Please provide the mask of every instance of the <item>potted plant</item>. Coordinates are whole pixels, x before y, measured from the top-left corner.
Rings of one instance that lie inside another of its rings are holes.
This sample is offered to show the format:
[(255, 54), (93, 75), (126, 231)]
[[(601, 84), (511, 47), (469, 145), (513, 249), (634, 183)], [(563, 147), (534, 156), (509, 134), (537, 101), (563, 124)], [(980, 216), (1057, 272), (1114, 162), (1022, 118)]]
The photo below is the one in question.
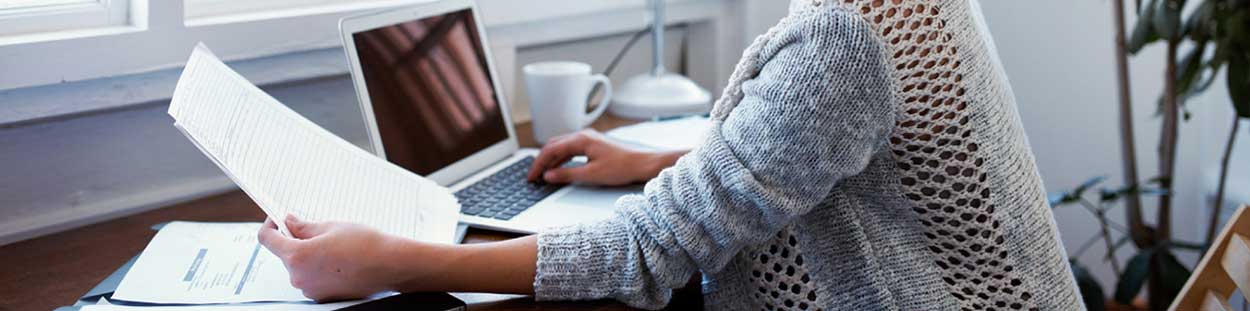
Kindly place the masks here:
[[(1098, 241), (1106, 248), (1110, 265), (1119, 275), (1113, 299), (1119, 304), (1131, 305), (1143, 288), (1147, 288), (1147, 307), (1151, 310), (1166, 310), (1189, 276), (1189, 269), (1176, 260), (1174, 252), (1180, 250), (1203, 251), (1211, 241), (1218, 226), (1231, 153), (1241, 118), (1250, 118), (1250, 0), (1201, 0), (1187, 16), (1181, 16), (1186, 0), (1135, 0), (1137, 19), (1130, 36), (1126, 36), (1124, 18), (1124, 0), (1112, 0), (1118, 81), (1120, 135), (1125, 185), (1112, 188), (1100, 187), (1096, 199), (1089, 198), (1104, 178), (1094, 178), (1069, 191), (1051, 194), (1051, 202), (1054, 207), (1073, 205), (1086, 207), (1099, 221), (1101, 232), (1073, 252), (1075, 258)], [(1188, 99), (1207, 90), (1222, 71), (1226, 80), (1229, 98), (1236, 112), (1231, 118), (1233, 123), (1221, 162), (1220, 179), (1206, 240), (1200, 243), (1177, 241), (1171, 234), (1172, 201), (1179, 123), (1190, 118), (1184, 107)], [(1165, 80), (1158, 103), (1159, 119), (1162, 124), (1159, 145), (1159, 175), (1143, 183), (1138, 175), (1134, 141), (1128, 58), (1150, 44), (1166, 44)], [(1090, 310), (1102, 310), (1103, 290), (1082, 265), (1072, 259), (1073, 269)], [(1142, 195), (1158, 196), (1157, 219), (1152, 226), (1143, 219)], [(1121, 268), (1114, 256), (1116, 250), (1131, 243), (1138, 252)], [(1121, 225), (1108, 221), (1104, 215), (1123, 205), (1127, 224)], [(1182, 51), (1181, 45), (1188, 42), (1189, 49)], [(1118, 239), (1111, 236), (1117, 232), (1122, 236)]]

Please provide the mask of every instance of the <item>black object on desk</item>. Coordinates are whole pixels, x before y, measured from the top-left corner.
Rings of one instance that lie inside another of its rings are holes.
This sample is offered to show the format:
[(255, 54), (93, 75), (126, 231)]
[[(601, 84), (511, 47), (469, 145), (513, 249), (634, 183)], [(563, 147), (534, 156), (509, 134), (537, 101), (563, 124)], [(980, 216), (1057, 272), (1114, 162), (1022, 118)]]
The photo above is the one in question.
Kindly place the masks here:
[(364, 303), (346, 307), (338, 310), (339, 311), (408, 310), (427, 310), (450, 311), (461, 311), (466, 310), (466, 304), (457, 298), (447, 293), (404, 293), (383, 298)]

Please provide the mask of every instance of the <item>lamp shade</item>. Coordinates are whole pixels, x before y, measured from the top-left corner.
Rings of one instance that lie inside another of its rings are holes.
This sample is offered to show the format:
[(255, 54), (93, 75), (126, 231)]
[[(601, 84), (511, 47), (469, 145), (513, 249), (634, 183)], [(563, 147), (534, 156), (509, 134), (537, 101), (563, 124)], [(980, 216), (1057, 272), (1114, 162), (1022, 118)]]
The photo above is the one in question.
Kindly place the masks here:
[(706, 113), (710, 108), (710, 94), (691, 80), (679, 74), (667, 73), (661, 73), (660, 75), (644, 74), (633, 77), (625, 82), (614, 95), (613, 102), (609, 107), (610, 112), (617, 116), (633, 119), (650, 119), (675, 116)]
[(617, 116), (634, 119), (650, 119), (683, 115), (704, 113), (710, 110), (711, 94), (686, 77), (675, 73), (669, 73), (664, 67), (663, 44), (665, 5), (663, 0), (648, 0), (652, 10), (651, 25), (653, 66), (651, 72), (630, 78), (615, 94), (608, 111)]

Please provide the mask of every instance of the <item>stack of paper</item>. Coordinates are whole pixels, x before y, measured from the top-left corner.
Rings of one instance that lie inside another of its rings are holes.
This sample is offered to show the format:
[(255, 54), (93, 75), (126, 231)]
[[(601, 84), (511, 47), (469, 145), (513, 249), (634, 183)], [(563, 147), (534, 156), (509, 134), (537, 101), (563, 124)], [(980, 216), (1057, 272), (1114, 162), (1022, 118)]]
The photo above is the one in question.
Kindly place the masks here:
[(282, 262), (272, 253), (257, 243), (257, 233), (260, 229), (261, 223), (221, 223), (171, 222), (163, 227), (152, 240), (117, 287), (111, 299), (135, 302), (193, 304), (271, 301), (312, 301), (303, 296), (300, 290), (290, 285), (288, 272)]
[(310, 221), (343, 221), (364, 224), (390, 234), (430, 242), (453, 243), (459, 205), (449, 190), (358, 148), (297, 114), (227, 67), (201, 44), (195, 48), (177, 85), (168, 112), (176, 121), (175, 125), (216, 164), (273, 219), (284, 233), (290, 234), (282, 221), (288, 213)]

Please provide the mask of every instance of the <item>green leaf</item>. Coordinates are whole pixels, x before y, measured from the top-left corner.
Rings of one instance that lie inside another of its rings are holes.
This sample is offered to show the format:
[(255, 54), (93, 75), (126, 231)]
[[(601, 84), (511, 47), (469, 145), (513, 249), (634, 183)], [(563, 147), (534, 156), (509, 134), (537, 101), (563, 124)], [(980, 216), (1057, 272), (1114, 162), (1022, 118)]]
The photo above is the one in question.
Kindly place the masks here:
[(1072, 195), (1078, 198), (1082, 196), (1084, 192), (1100, 183), (1106, 179), (1106, 176), (1095, 176), (1087, 180), (1074, 189)]
[(1105, 295), (1101, 286), (1092, 274), (1075, 260), (1070, 260), (1069, 263), (1086, 307), (1090, 311), (1100, 311), (1105, 310)]
[(1216, 46), (1214, 53), (1208, 63), (1208, 66), (1214, 71), (1218, 71), (1219, 67), (1225, 63), (1231, 53), (1230, 51), (1235, 44), (1228, 38), (1221, 38), (1214, 41)]
[(1156, 252), (1155, 259), (1160, 266), (1159, 276), (1162, 287), (1160, 293), (1151, 293), (1153, 300), (1157, 294), (1164, 301), (1173, 301), (1175, 297), (1179, 294), (1185, 283), (1189, 278), (1191, 273), (1189, 269), (1178, 261), (1170, 251), (1165, 250)]
[(1154, 252), (1154, 248), (1142, 250), (1132, 257), (1122, 271), (1118, 281), (1114, 295), (1114, 299), (1121, 304), (1130, 304), (1140, 291), (1148, 276), (1150, 260)]
[(1048, 194), (1047, 199), (1052, 208), (1078, 202), (1083, 196), (1084, 192), (1095, 186), (1105, 180), (1106, 176), (1096, 176), (1087, 180), (1075, 188), (1071, 191), (1065, 191)]
[(1226, 75), (1226, 81), (1230, 99), (1231, 99), (1238, 116), (1243, 117), (1250, 118), (1250, 61), (1244, 50), (1235, 49), (1229, 56), (1228, 69)]
[(1170, 181), (1170, 178), (1165, 176), (1156, 176), (1147, 180), (1147, 184), (1161, 185), (1166, 182)]
[(1188, 97), (1195, 83), (1193, 83), (1202, 71), (1202, 57), (1206, 50), (1206, 41), (1201, 42), (1195, 42), (1195, 46), (1181, 59), (1178, 65), (1178, 69), (1176, 79), (1176, 86), (1184, 95), (1179, 97)]
[(1198, 75), (1200, 80), (1191, 85), (1189, 90), (1185, 92), (1186, 96), (1185, 101), (1189, 101), (1189, 98), (1205, 92), (1213, 84), (1216, 79), (1219, 66), (1214, 58), (1205, 64), (1203, 64), (1199, 71)]
[(1198, 41), (1206, 41), (1210, 36), (1208, 22), (1213, 16), (1215, 6), (1213, 1), (1203, 1), (1198, 8), (1193, 11), (1185, 21), (1183, 28), (1182, 36), (1186, 36)]
[(1243, 43), (1243, 48), (1245, 43), (1250, 42), (1250, 30), (1247, 30), (1247, 20), (1250, 15), (1244, 8), (1238, 9), (1225, 10), (1233, 12), (1223, 18), (1219, 18), (1225, 31), (1225, 38), (1227, 38), (1231, 41)]
[(1171, 193), (1167, 189), (1149, 187), (1143, 188), (1136, 193), (1143, 195), (1148, 196), (1160, 196), (1165, 195)]
[(1154, 2), (1162, 0), (1152, 0), (1143, 7), (1139, 4), (1139, 12), (1137, 20), (1133, 27), (1131, 35), (1126, 43), (1129, 53), (1134, 54), (1138, 53), (1143, 47), (1159, 39), (1159, 37), (1152, 26), (1152, 21), (1154, 14)]
[(1099, 201), (1105, 203), (1114, 201), (1120, 198), (1123, 194), (1122, 190), (1115, 190), (1101, 189), (1099, 195)]
[(1067, 192), (1057, 192), (1055, 193), (1051, 193), (1047, 195), (1047, 199), (1049, 204), (1053, 208), (1072, 203), (1074, 202), (1066, 201), (1070, 194)]
[(1159, 0), (1155, 2), (1156, 6), (1152, 20), (1152, 25), (1156, 34), (1163, 38), (1171, 38), (1178, 33), (1178, 27), (1180, 24), (1180, 6), (1177, 1), (1171, 0)]

